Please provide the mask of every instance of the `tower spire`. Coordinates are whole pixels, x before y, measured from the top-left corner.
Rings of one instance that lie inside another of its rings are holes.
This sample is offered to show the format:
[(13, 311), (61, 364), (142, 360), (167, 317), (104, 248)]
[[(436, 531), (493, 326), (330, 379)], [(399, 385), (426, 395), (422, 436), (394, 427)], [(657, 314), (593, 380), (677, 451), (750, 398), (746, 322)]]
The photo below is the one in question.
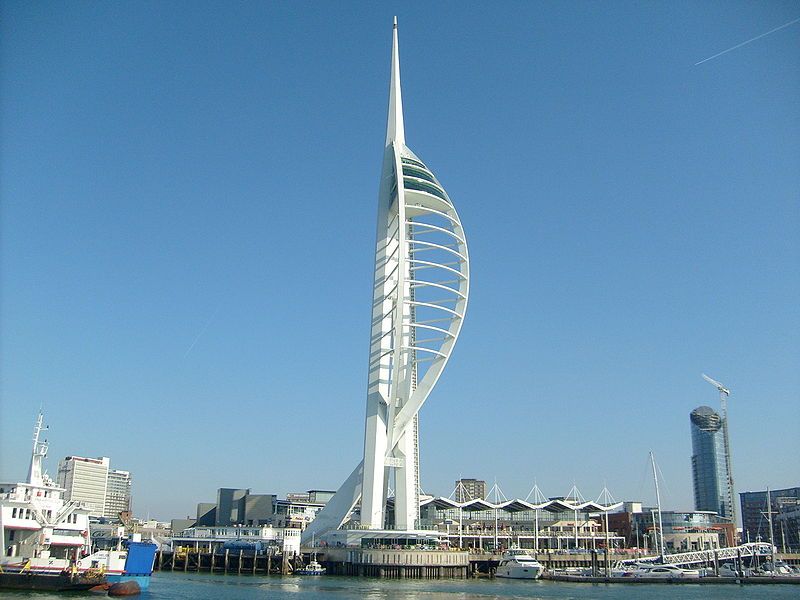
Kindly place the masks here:
[(386, 140), (386, 146), (395, 141), (405, 144), (400, 77), (398, 36), (397, 25), (397, 18), (395, 15), (393, 26), (393, 38), (391, 64), (391, 74), (389, 98), (388, 116)]
[[(458, 337), (466, 308), (469, 291), (469, 259), (463, 228), (451, 200), (434, 175), (405, 145), (400, 80), (397, 22), (394, 18), (387, 130), (378, 197), (373, 295), (364, 438), (364, 458), (302, 535), (304, 542), (341, 526), (349, 517), (360, 499), (360, 529), (380, 530), (387, 526), (388, 487), (394, 486), (394, 531), (410, 532), (419, 528), (419, 506), (418, 413), (442, 373)], [(430, 254), (416, 255), (421, 249), (432, 250)]]

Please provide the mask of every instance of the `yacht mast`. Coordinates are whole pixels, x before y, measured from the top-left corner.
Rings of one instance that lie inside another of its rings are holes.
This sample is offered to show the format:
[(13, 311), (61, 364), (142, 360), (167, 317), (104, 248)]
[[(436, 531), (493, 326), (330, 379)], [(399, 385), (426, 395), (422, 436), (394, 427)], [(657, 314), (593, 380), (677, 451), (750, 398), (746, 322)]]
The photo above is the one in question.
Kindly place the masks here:
[(660, 496), (658, 481), (654, 457), (654, 456), (651, 450), (650, 455), (651, 462), (654, 478), (655, 490), (657, 503), (658, 515), (658, 544), (660, 547), (660, 552), (661, 562), (665, 563), (665, 550), (663, 534), (662, 514)]
[(767, 487), (767, 512), (769, 528), (770, 552), (772, 564), (774, 570), (774, 535), (772, 514), (771, 501), (771, 493), (769, 487)]

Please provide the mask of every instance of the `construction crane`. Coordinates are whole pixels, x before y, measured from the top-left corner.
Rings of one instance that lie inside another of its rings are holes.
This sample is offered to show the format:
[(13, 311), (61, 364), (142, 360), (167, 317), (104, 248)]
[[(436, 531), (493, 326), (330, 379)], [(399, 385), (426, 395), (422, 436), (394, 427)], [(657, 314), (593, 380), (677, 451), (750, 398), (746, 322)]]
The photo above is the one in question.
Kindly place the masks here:
[(735, 528), (737, 523), (736, 514), (736, 509), (734, 495), (734, 482), (732, 472), (732, 464), (729, 440), (727, 401), (731, 391), (721, 383), (703, 373), (702, 376), (705, 381), (716, 387), (719, 393), (722, 414), (723, 430), (723, 439), (726, 463), (727, 487), (728, 485), (727, 495), (729, 504), (731, 511), (731, 517)]

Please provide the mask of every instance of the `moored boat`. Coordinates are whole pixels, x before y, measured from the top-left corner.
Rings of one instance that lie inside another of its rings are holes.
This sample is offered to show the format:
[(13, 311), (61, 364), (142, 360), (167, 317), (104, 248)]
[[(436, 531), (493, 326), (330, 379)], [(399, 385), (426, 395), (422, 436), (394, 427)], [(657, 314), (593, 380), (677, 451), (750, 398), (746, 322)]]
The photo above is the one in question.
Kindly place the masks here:
[(525, 550), (516, 548), (512, 548), (503, 554), (500, 562), (496, 570), (495, 576), (499, 578), (528, 579), (536, 579), (541, 577), (544, 568), (530, 553)]
[(641, 579), (699, 579), (701, 575), (699, 570), (682, 568), (676, 565), (670, 564), (657, 564), (639, 564), (635, 569), (631, 571), (629, 576)]
[(73, 572), (69, 570), (65, 572), (45, 572), (24, 567), (21, 569), (9, 568), (0, 568), (0, 589), (9, 589), (43, 591), (85, 591), (106, 583), (105, 576), (100, 572)]
[(327, 569), (321, 565), (316, 559), (312, 559), (309, 564), (300, 569), (296, 570), (295, 573), (299, 575), (324, 575)]
[(141, 540), (139, 534), (134, 534), (133, 539), (122, 541), (119, 547), (115, 550), (101, 550), (78, 560), (78, 569), (99, 569), (105, 574), (107, 581), (111, 584), (129, 581), (135, 581), (143, 591), (149, 588), (157, 545), (151, 542)]
[(157, 545), (137, 540), (115, 550), (91, 553), (89, 510), (83, 503), (64, 500), (63, 495), (66, 490), (57, 486), (42, 468), (48, 449), (47, 441), (41, 439), (43, 428), (43, 413), (38, 414), (34, 431), (33, 446), (27, 480), (23, 482), (0, 483), (0, 539), (2, 543), (0, 561), (0, 588), (40, 590), (83, 590), (115, 581), (136, 580), (143, 590), (148, 586)]
[[(327, 569), (321, 565), (317, 560), (317, 552), (312, 552), (309, 564), (295, 571), (296, 574), (301, 575), (309, 575), (313, 576), (318, 575), (324, 575)], [(312, 548), (315, 544), (314, 543), (315, 538), (312, 532)]]

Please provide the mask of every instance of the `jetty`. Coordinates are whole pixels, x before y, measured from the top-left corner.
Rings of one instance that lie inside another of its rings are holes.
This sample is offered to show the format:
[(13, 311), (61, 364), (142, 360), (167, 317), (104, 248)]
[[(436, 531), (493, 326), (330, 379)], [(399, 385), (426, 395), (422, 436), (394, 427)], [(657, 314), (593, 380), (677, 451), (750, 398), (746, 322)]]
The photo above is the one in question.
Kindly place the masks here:
[[(454, 550), (401, 550), (389, 548), (319, 548), (303, 547), (299, 556), (278, 551), (250, 552), (243, 550), (220, 550), (213, 552), (184, 549), (177, 551), (162, 550), (157, 553), (154, 567), (156, 571), (221, 573), (243, 575), (288, 575), (308, 562), (312, 553), (316, 553), (318, 562), (325, 566), (329, 575), (359, 576), (395, 579), (457, 579), (494, 576), (502, 554), (489, 552), (473, 552)], [(601, 551), (581, 554), (536, 553), (536, 558), (546, 568), (544, 578), (556, 581), (575, 581), (589, 583), (642, 583), (632, 578), (610, 577), (611, 567), (631, 560), (644, 561), (651, 557), (633, 557), (628, 553), (605, 553)], [(754, 575), (738, 577), (703, 577), (700, 581), (704, 583), (800, 583), (800, 578), (792, 577)], [(684, 553), (692, 556), (669, 555), (670, 562), (684, 558), (684, 563), (705, 567), (714, 572), (714, 555), (703, 556), (698, 553)], [(800, 554), (781, 554), (775, 558), (793, 566), (800, 566)], [(590, 576), (569, 573), (572, 569), (588, 571)], [(737, 550), (733, 549), (733, 556), (740, 556)], [(717, 567), (723, 558), (717, 556)]]
[(233, 551), (227, 549), (218, 552), (200, 551), (189, 549), (183, 549), (174, 551), (168, 551), (160, 550), (156, 556), (153, 571), (191, 572), (200, 572), (234, 574), (241, 575), (282, 575), (291, 574), (295, 569), (302, 565), (302, 556), (279, 552), (248, 552), (242, 549)]

